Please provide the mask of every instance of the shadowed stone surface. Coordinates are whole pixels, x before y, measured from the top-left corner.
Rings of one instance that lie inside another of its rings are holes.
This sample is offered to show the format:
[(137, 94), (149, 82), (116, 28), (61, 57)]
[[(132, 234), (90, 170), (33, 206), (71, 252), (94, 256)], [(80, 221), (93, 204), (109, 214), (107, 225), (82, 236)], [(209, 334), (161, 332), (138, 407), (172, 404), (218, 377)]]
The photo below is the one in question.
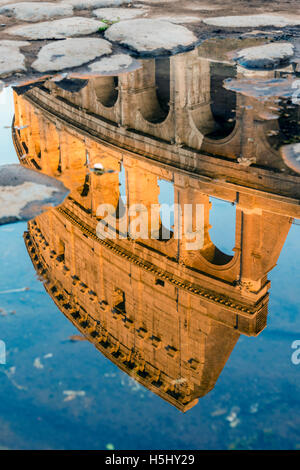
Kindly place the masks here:
[(40, 72), (53, 71), (57, 71), (72, 67), (77, 67), (105, 54), (110, 54), (112, 50), (111, 45), (109, 42), (103, 39), (91, 38), (78, 38), (74, 39), (67, 39), (63, 41), (55, 42), (49, 44), (43, 47), (40, 51), (37, 60), (31, 65), (34, 69)]
[(106, 38), (126, 46), (140, 53), (145, 54), (150, 53), (154, 54), (168, 51), (174, 53), (183, 50), (196, 43), (197, 39), (195, 35), (185, 27), (179, 25), (175, 25), (166, 21), (146, 19), (135, 19), (133, 20), (124, 21), (112, 25), (105, 33)]
[(0, 167), (0, 225), (14, 222), (20, 220), (28, 220), (34, 217), (44, 211), (46, 207), (59, 205), (65, 198), (69, 191), (65, 188), (63, 184), (55, 179), (40, 173), (23, 167), (19, 165), (6, 165)]
[(36, 40), (41, 39), (62, 39), (69, 37), (84, 35), (87, 35), (98, 31), (100, 25), (98, 20), (81, 17), (74, 17), (70, 18), (62, 19), (38, 23), (31, 25), (13, 27), (8, 29), (7, 34), (14, 35)]
[(265, 68), (270, 69), (279, 66), (284, 63), (292, 57), (294, 53), (294, 48), (292, 44), (288, 43), (272, 43), (261, 46), (247, 48), (242, 50), (238, 52), (236, 59), (239, 64), (247, 68), (253, 68), (251, 69), (260, 68)]
[(295, 18), (290, 17), (282, 15), (259, 14), (257, 15), (228, 16), (223, 17), (219, 17), (207, 18), (203, 20), (204, 23), (220, 27), (260, 27), (269, 26), (282, 27), (300, 24), (300, 18), (296, 16)]
[(117, 6), (125, 5), (131, 3), (131, 0), (65, 0), (61, 3), (66, 4), (71, 4), (74, 8), (75, 9), (90, 9), (94, 8), (111, 7), (119, 7)]
[(29, 2), (24, 2), (20, 3), (14, 3), (6, 5), (0, 8), (0, 15), (10, 16), (14, 17), (19, 20), (30, 21), (38, 21), (43, 20), (52, 19), (58, 16), (71, 16), (73, 13), (73, 9), (72, 5), (52, 3), (48, 2), (43, 3)]
[(127, 8), (101, 8), (99, 9), (98, 9), (93, 12), (99, 19), (103, 19), (111, 21), (126, 20), (134, 18), (138, 16), (146, 15), (147, 11), (146, 9), (131, 8), (133, 9)]
[(4, 77), (18, 71), (26, 70), (25, 65), (25, 59), (23, 54), (19, 51), (20, 47), (26, 46), (31, 43), (24, 41), (18, 41), (2, 40), (0, 43), (0, 76)]

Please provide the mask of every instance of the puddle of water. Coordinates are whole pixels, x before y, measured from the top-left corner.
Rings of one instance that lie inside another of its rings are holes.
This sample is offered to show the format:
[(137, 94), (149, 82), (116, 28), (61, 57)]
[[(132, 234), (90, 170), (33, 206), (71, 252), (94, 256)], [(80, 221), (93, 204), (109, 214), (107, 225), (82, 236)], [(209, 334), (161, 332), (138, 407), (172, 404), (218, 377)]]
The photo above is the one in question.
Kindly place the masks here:
[(11, 127), (14, 113), (13, 100), (13, 92), (11, 88), (4, 88), (0, 93), (0, 128), (1, 150), (1, 164), (18, 163), (18, 159), (14, 149), (13, 143), (11, 137)]
[[(164, 60), (142, 60), (142, 68), (114, 79), (96, 76), (71, 91), (50, 80), (23, 93), (14, 88), (14, 106), (10, 90), (0, 108), (5, 163), (18, 157), (24, 167), (36, 169), (63, 182), (71, 193), (58, 208), (49, 210), (27, 224), (21, 223), (1, 227), (0, 313), (1, 339), (6, 345), (6, 362), (0, 365), (0, 447), (28, 449), (58, 448), (75, 449), (295, 449), (299, 444), (299, 387), (297, 357), (292, 344), (300, 339), (299, 300), (299, 173), (282, 158), (281, 147), (299, 141), (299, 104), (273, 86), (285, 74), (290, 85), (298, 78), (293, 69), (269, 71), (262, 89), (260, 72), (251, 74), (227, 60), (225, 65), (221, 54), (201, 54), (199, 49)], [(6, 123), (14, 116), (14, 144)], [(173, 206), (170, 219), (160, 205)], [(246, 78), (247, 92), (239, 86)], [(228, 86), (228, 80), (238, 83), (239, 87)]]

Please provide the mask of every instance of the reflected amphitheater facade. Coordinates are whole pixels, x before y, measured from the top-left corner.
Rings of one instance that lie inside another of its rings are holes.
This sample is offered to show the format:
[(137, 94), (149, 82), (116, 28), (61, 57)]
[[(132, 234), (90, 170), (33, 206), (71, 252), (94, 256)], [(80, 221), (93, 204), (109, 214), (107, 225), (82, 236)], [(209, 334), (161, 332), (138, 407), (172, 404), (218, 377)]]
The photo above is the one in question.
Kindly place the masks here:
[[(166, 59), (144, 60), (140, 69), (117, 77), (102, 77), (74, 81), (78, 91), (72, 93), (60, 84), (49, 80), (23, 94), (15, 92), (14, 142), (21, 163), (61, 179), (70, 190), (70, 195), (61, 207), (48, 211), (31, 222), (24, 236), (29, 254), (37, 271), (45, 281), (45, 288), (64, 315), (112, 362), (143, 385), (182, 411), (186, 411), (213, 388), (240, 335), (257, 336), (266, 325), (270, 284), (267, 275), (276, 264), (293, 220), (300, 217), (299, 200), (299, 176), (285, 167), (279, 155), (266, 137), (266, 132), (279, 126), (277, 120), (264, 119), (266, 104), (244, 96), (225, 91), (212, 99), (212, 74), (221, 75), (224, 66), (200, 57), (198, 49)], [(100, 240), (97, 236), (97, 206), (108, 203), (127, 216), (126, 204), (142, 204), (148, 208), (159, 203), (159, 179), (172, 182), (174, 190), (174, 204), (202, 204), (204, 208), (203, 232), (205, 241), (201, 250), (185, 250), (185, 239), (177, 240), (171, 234), (168, 239), (132, 239)], [(210, 214), (212, 196), (233, 203), (236, 211), (235, 244), (232, 257), (222, 252), (210, 239)], [(97, 175), (86, 168), (100, 161), (115, 172)], [(126, 198), (121, 198), (119, 174), (121, 167), (125, 170)], [(238, 162), (239, 157), (254, 159), (254, 164), (247, 168)], [(232, 121), (232, 105), (236, 111)]]

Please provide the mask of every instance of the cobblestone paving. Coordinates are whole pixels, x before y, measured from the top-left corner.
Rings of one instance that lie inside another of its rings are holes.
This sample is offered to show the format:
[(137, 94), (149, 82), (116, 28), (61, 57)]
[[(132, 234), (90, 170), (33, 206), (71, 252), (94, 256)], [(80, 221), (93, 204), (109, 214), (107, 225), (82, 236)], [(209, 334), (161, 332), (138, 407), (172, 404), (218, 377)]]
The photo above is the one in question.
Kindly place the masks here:
[[(214, 36), (254, 34), (266, 34), (266, 43), (274, 40), (270, 32), (276, 28), (280, 30), (275, 39), (283, 42), (287, 39), (299, 44), (300, 20), (300, 6), (298, 0), (276, 2), (257, 0), (249, 2), (238, 0), (234, 2), (230, 0), (206, 2), (199, 0), (172, 0), (172, 9), (169, 0), (90, 0), (14, 1), (0, 0), (0, 78), (6, 82), (30, 80), (41, 76), (41, 73), (69, 72), (103, 74), (109, 57), (109, 73), (113, 74), (120, 64), (120, 53), (124, 63), (139, 63), (131, 58), (124, 62), (124, 55), (139, 57), (148, 55), (174, 54), (191, 48), (205, 39)], [(88, 39), (102, 39), (94, 51), (88, 51)], [(73, 42), (71, 38), (82, 38)], [(100, 61), (104, 61), (103, 68)]]

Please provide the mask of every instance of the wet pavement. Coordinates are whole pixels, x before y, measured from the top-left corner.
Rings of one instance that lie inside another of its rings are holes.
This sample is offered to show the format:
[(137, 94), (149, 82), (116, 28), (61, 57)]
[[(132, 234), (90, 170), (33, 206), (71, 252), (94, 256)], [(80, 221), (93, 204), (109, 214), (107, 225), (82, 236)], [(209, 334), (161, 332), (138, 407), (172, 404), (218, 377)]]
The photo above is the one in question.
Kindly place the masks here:
[(212, 39), (189, 51), (168, 57), (138, 59), (138, 68), (121, 74), (63, 76), (15, 86), (2, 92), (1, 131), (3, 138), (3, 164), (20, 162), (21, 166), (55, 178), (71, 192), (65, 200), (32, 220), (0, 227), (1, 250), (0, 291), (0, 339), (6, 348), (6, 362), (0, 365), (0, 447), (15, 449), (299, 449), (299, 346), (300, 342), (299, 297), (299, 190), (298, 151), (299, 133), (298, 66), (288, 46), (280, 57), (269, 50), (266, 64), (250, 62), (249, 48), (263, 46), (265, 38)]

